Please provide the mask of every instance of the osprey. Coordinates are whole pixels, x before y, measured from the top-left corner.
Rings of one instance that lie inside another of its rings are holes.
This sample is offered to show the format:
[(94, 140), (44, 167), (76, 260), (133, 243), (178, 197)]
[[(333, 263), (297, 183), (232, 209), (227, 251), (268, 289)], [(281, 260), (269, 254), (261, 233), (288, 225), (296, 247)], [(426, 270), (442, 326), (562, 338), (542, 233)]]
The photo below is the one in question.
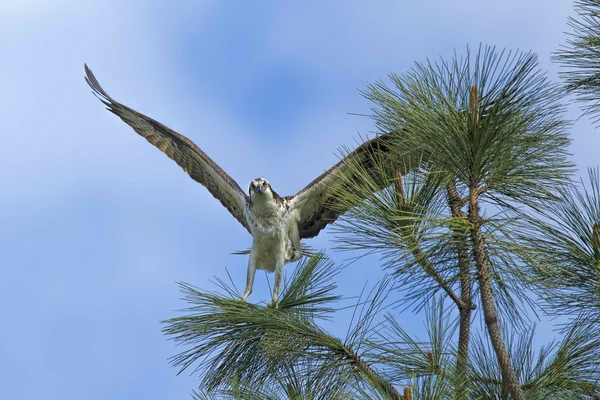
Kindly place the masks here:
[[(252, 236), (253, 240), (249, 255), (246, 287), (243, 297), (244, 301), (251, 294), (256, 268), (276, 273), (272, 299), (269, 305), (276, 308), (284, 264), (299, 260), (304, 253), (300, 240), (315, 236), (330, 223), (334, 221), (346, 210), (341, 209), (334, 195), (334, 187), (342, 182), (342, 171), (351, 163), (357, 163), (368, 173), (373, 172), (373, 159), (387, 152), (389, 147), (385, 140), (389, 135), (381, 135), (364, 143), (293, 196), (281, 197), (273, 189), (267, 180), (259, 177), (250, 182), (247, 192), (241, 189), (239, 185), (190, 140), (156, 121), (114, 100), (100, 85), (90, 69), (85, 65), (86, 81), (98, 98), (106, 105), (107, 109), (119, 117), (139, 134), (173, 160), (193, 179), (206, 187)], [(352, 176), (352, 180), (357, 181), (360, 177)], [(386, 186), (381, 182), (380, 188)]]

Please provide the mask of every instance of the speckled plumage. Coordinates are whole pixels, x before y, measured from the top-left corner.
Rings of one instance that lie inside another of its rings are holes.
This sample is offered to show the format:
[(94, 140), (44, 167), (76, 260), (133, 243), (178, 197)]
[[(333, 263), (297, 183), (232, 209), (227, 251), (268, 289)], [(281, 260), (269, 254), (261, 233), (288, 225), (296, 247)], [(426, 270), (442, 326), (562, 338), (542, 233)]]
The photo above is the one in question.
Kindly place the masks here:
[[(298, 261), (303, 255), (300, 240), (316, 236), (328, 224), (336, 220), (345, 210), (338, 206), (333, 189), (348, 162), (358, 163), (368, 171), (372, 170), (372, 161), (375, 155), (388, 152), (388, 146), (385, 138), (389, 135), (382, 135), (364, 143), (293, 196), (281, 197), (274, 191), (266, 180), (259, 178), (252, 181), (247, 195), (238, 184), (189, 139), (154, 120), (116, 101), (103, 90), (90, 69), (85, 65), (86, 80), (96, 95), (106, 106), (139, 134), (177, 163), (191, 178), (205, 186), (214, 197), (251, 233), (253, 240), (249, 258), (247, 282), (244, 299), (251, 293), (256, 269), (264, 269), (270, 272), (275, 272), (275, 283), (271, 305), (276, 305), (284, 265), (288, 262)], [(356, 175), (350, 178), (357, 181)]]

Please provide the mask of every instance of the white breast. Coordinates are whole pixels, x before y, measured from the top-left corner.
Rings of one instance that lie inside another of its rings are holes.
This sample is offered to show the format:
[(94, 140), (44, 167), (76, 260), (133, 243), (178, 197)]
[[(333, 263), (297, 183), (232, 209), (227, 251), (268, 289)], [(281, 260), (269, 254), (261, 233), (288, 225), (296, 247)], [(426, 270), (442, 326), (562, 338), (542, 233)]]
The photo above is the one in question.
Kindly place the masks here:
[(285, 262), (289, 261), (289, 254), (292, 249), (292, 243), (289, 237), (289, 228), (290, 224), (297, 224), (293, 215), (287, 212), (285, 204), (272, 202), (272, 205), (261, 204), (258, 208), (256, 204), (246, 208), (246, 219), (251, 231), (253, 237), (252, 252), (256, 252), (257, 258), (257, 268), (269, 271), (273, 271), (278, 258)]

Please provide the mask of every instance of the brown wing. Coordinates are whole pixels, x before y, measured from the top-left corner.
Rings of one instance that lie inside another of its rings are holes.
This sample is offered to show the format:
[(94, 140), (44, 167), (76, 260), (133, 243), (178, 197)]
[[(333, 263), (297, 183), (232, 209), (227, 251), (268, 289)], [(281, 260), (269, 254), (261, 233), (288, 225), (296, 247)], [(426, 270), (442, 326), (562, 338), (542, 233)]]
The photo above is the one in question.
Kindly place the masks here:
[(108, 110), (114, 113), (130, 126), (141, 136), (164, 153), (178, 164), (191, 178), (205, 186), (214, 197), (219, 200), (240, 223), (250, 232), (244, 217), (246, 199), (246, 195), (235, 181), (227, 174), (190, 140), (184, 136), (179, 134), (160, 123), (114, 100), (104, 91), (90, 69), (85, 64), (86, 81), (100, 100), (106, 105)]
[[(319, 176), (295, 195), (286, 197), (291, 208), (299, 211), (298, 227), (300, 239), (314, 237), (329, 224), (333, 222), (347, 210), (342, 208), (334, 195), (336, 185), (342, 182), (341, 175), (349, 164), (359, 165), (369, 173), (373, 168), (373, 160), (377, 160), (377, 158), (390, 150), (387, 141), (389, 137), (387, 133), (364, 143), (331, 168)], [(361, 177), (355, 176), (350, 176), (349, 181), (359, 181)], [(381, 189), (386, 185), (381, 181), (380, 187)], [(348, 182), (348, 177), (344, 177), (344, 181)]]

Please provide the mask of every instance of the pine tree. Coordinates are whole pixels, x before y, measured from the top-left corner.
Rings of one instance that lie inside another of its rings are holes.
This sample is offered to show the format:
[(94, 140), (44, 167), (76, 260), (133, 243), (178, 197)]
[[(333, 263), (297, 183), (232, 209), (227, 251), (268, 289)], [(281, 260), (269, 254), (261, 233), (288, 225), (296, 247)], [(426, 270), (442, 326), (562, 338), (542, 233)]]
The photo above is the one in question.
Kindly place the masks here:
[[(588, 399), (600, 392), (600, 322), (597, 317), (600, 306), (600, 202), (598, 172), (591, 173), (591, 188), (582, 191), (573, 185), (573, 166), (568, 157), (568, 123), (563, 119), (562, 90), (539, 71), (535, 54), (506, 52), (483, 46), (476, 53), (446, 61), (418, 63), (406, 75), (390, 75), (391, 86), (381, 81), (371, 85), (362, 93), (375, 104), (372, 115), (380, 131), (390, 133), (390, 156), (371, 160), (377, 170), (365, 171), (361, 164), (350, 166), (336, 192), (340, 207), (352, 207), (336, 225), (339, 249), (379, 253), (389, 274), (366, 298), (360, 300), (346, 338), (335, 338), (320, 326), (341, 307), (343, 299), (335, 295), (335, 278), (345, 272), (320, 253), (301, 262), (283, 291), (278, 310), (243, 302), (236, 291), (220, 280), (220, 293), (206, 293), (188, 285), (180, 285), (190, 305), (185, 315), (165, 321), (164, 333), (188, 348), (171, 360), (183, 370), (194, 365), (202, 380), (197, 399), (351, 399)], [(536, 312), (577, 316), (563, 331), (563, 339), (535, 351), (532, 342), (535, 329), (528, 316)], [(410, 336), (390, 301), (425, 312), (428, 336), (425, 342)], [(375, 190), (382, 180), (390, 183), (385, 190)]]

